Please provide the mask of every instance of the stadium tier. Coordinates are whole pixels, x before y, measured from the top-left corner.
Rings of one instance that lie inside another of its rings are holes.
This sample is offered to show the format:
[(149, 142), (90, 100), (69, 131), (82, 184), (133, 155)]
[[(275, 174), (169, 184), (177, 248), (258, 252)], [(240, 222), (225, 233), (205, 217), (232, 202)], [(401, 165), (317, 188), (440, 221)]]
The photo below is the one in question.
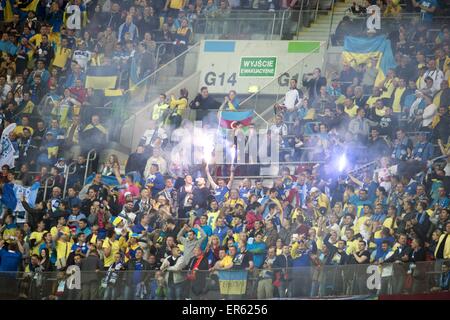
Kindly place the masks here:
[(450, 39), (448, 2), (437, 0), (338, 1), (332, 0), (2, 0), (0, 4), (0, 167), (0, 299), (53, 300), (99, 300), (400, 299), (410, 297), (448, 298), (450, 273), (450, 136)]

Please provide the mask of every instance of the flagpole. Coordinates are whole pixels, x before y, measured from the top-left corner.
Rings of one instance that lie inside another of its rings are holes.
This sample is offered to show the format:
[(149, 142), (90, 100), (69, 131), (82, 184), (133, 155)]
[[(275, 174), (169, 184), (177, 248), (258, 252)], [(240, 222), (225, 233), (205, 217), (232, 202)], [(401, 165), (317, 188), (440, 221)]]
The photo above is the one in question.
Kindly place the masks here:
[(259, 118), (263, 120), (266, 125), (266, 129), (267, 131), (269, 127), (269, 123), (260, 115), (254, 110), (253, 111)]

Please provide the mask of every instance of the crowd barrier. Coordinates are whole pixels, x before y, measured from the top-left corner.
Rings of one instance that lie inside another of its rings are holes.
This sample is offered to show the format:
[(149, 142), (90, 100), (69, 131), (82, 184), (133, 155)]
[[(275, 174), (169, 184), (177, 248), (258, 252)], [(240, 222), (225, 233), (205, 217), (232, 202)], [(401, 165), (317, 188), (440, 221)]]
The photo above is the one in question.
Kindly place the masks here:
[(443, 260), (412, 263), (368, 264), (340, 265), (320, 265), (282, 269), (228, 270), (195, 271), (174, 271), (170, 283), (168, 271), (143, 271), (136, 273), (132, 271), (118, 271), (116, 276), (108, 276), (105, 270), (91, 272), (75, 270), (69, 266), (68, 271), (0, 273), (0, 281), (1, 299), (62, 300), (167, 300), (182, 299), (208, 300), (229, 299), (233, 300), (266, 299), (324, 299), (347, 298), (358, 296), (382, 297), (386, 300), (389, 296), (433, 294), (442, 290), (437, 289), (440, 285)]

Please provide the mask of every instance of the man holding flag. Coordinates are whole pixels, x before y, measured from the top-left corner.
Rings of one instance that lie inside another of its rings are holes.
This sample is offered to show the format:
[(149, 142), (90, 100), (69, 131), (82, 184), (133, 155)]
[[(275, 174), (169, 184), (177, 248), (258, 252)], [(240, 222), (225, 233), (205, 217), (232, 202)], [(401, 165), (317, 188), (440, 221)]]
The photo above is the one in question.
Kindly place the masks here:
[(26, 221), (27, 223), (26, 212), (21, 200), (24, 199), (31, 206), (29, 207), (34, 207), (40, 185), (40, 183), (36, 182), (30, 187), (24, 187), (21, 185), (15, 183), (14, 176), (13, 172), (8, 172), (8, 182), (3, 185), (1, 203), (8, 209), (13, 212), (14, 222), (21, 228)]

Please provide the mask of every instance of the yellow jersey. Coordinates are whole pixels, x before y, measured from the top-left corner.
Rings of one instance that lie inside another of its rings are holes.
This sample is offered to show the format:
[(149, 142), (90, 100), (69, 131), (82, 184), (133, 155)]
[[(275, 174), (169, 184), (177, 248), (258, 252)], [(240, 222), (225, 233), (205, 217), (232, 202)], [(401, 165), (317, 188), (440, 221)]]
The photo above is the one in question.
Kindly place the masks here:
[(229, 267), (233, 265), (233, 260), (231, 256), (227, 255), (223, 258), (223, 259), (219, 261), (219, 266), (222, 268)]
[(168, 7), (172, 9), (178, 9), (178, 10), (183, 8), (185, 4), (185, 0), (170, 0), (169, 6)]
[(402, 111), (402, 107), (400, 103), (402, 96), (406, 89), (407, 88), (397, 88), (394, 93), (394, 97), (392, 105), (393, 112), (396, 113), (401, 113)]
[(356, 105), (354, 105), (350, 108), (345, 107), (344, 111), (351, 117), (349, 118), (354, 118), (356, 116), (358, 108)]
[(59, 240), (57, 241), (56, 242), (56, 246), (57, 260), (63, 259), (67, 259), (71, 251), (72, 246), (74, 241), (64, 242), (60, 240)]
[(175, 99), (174, 97), (171, 97), (170, 106), (172, 109), (176, 107), (177, 107), (177, 114), (181, 116), (183, 116), (185, 111), (187, 107), (188, 102), (186, 98)]
[[(51, 228), (50, 231), (51, 234), (53, 239), (56, 239), (58, 232), (58, 230), (56, 226), (55, 226)], [(70, 228), (67, 226), (63, 226), (61, 231), (63, 231), (61, 232), (67, 235), (70, 234)]]
[(111, 248), (111, 252), (109, 256), (107, 258), (105, 255), (104, 260), (104, 267), (109, 267), (114, 261), (114, 255), (120, 251), (120, 244), (118, 240), (114, 240), (112, 243), (110, 239), (105, 239), (105, 240), (102, 247), (103, 249), (107, 248)]
[(13, 132), (16, 136), (22, 136), (23, 134), (23, 129), (25, 128), (29, 129), (29, 130), (32, 136), (34, 132), (34, 131), (32, 127), (28, 126), (24, 126), (20, 125), (16, 127)]
[(35, 240), (35, 243), (30, 253), (31, 254), (35, 254), (39, 255), (39, 248), (40, 246), (43, 242), (43, 236), (47, 231), (44, 231), (46, 230), (40, 232), (36, 231), (32, 232), (29, 240)]
[(382, 93), (381, 98), (388, 98), (390, 99), (393, 93), (395, 88), (393, 83), (393, 79), (387, 79), (385, 83), (384, 84), (384, 90), (386, 90)]
[(207, 216), (208, 218), (207, 223), (211, 228), (213, 231), (215, 228), (217, 219), (219, 215), (220, 211), (219, 210), (217, 211), (207, 211)]
[(53, 66), (55, 66), (62, 69), (63, 68), (66, 66), (67, 62), (71, 56), (72, 54), (72, 50), (68, 48), (66, 48), (58, 47), (56, 51), (55, 50), (55, 54), (53, 62)]

